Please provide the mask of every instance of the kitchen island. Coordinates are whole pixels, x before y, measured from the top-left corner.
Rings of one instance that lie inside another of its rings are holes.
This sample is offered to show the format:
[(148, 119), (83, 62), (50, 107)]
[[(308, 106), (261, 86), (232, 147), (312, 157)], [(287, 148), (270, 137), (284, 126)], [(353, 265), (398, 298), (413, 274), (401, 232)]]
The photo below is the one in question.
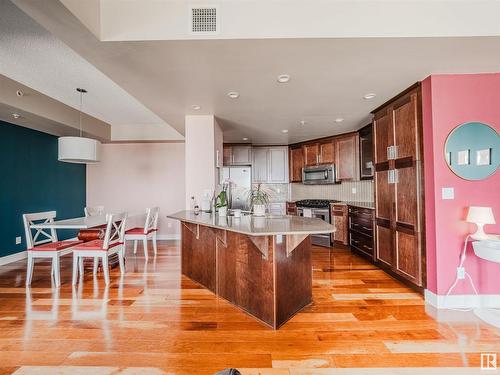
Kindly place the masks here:
[(335, 227), (319, 219), (291, 216), (269, 215), (264, 217), (246, 216), (239, 218), (202, 213), (196, 214), (192, 211), (182, 211), (168, 216), (181, 221), (181, 265), (183, 274), (240, 308), (272, 328), (277, 329), (299, 311), (312, 302), (311, 234), (334, 232)]

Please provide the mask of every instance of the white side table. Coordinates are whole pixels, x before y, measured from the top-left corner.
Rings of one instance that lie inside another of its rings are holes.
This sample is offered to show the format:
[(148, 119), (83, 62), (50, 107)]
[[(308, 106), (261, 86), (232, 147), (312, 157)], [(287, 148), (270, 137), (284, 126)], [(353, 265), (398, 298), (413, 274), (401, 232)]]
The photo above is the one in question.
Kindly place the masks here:
[[(475, 241), (472, 243), (475, 254), (480, 258), (493, 262), (500, 263), (500, 235), (489, 235), (490, 239), (486, 240)], [(474, 308), (474, 314), (479, 318), (487, 323), (496, 327), (500, 328), (500, 309), (482, 308)]]

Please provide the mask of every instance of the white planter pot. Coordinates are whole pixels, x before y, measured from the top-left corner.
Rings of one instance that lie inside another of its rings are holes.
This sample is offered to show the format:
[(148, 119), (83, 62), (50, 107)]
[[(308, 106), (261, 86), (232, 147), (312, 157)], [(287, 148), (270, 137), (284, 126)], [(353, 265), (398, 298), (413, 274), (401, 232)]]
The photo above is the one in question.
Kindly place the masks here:
[(218, 212), (220, 217), (221, 216), (225, 216), (223, 217), (227, 216), (227, 206), (222, 206), (224, 207), (219, 207)]
[(254, 205), (253, 208), (253, 215), (256, 216), (265, 216), (266, 206), (264, 205)]

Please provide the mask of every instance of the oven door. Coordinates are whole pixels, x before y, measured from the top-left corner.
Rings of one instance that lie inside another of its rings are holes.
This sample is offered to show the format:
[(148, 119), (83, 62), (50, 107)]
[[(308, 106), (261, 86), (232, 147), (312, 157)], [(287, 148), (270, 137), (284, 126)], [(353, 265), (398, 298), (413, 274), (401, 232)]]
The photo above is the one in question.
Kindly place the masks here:
[[(328, 233), (323, 233), (319, 234), (311, 234), (311, 240), (312, 244), (327, 247), (331, 247), (331, 235)], [(313, 218), (318, 218), (330, 223), (330, 213), (328, 208), (317, 208), (307, 209), (305, 210), (310, 210), (311, 215), (309, 216)], [(297, 207), (297, 216), (304, 216), (304, 208), (300, 207)]]

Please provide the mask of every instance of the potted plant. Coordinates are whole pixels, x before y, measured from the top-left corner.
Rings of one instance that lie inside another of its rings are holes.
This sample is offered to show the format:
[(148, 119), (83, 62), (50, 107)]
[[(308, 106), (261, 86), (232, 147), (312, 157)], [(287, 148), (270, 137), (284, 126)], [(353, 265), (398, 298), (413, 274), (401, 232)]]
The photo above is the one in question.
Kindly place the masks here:
[(225, 186), (222, 191), (219, 194), (216, 199), (216, 204), (215, 206), (219, 213), (219, 216), (227, 216), (227, 207), (228, 205), (226, 188)]
[(265, 216), (266, 207), (269, 202), (270, 198), (268, 193), (261, 188), (261, 184), (258, 184), (256, 188), (252, 188), (249, 193), (249, 204), (253, 212), (253, 215), (258, 216)]

